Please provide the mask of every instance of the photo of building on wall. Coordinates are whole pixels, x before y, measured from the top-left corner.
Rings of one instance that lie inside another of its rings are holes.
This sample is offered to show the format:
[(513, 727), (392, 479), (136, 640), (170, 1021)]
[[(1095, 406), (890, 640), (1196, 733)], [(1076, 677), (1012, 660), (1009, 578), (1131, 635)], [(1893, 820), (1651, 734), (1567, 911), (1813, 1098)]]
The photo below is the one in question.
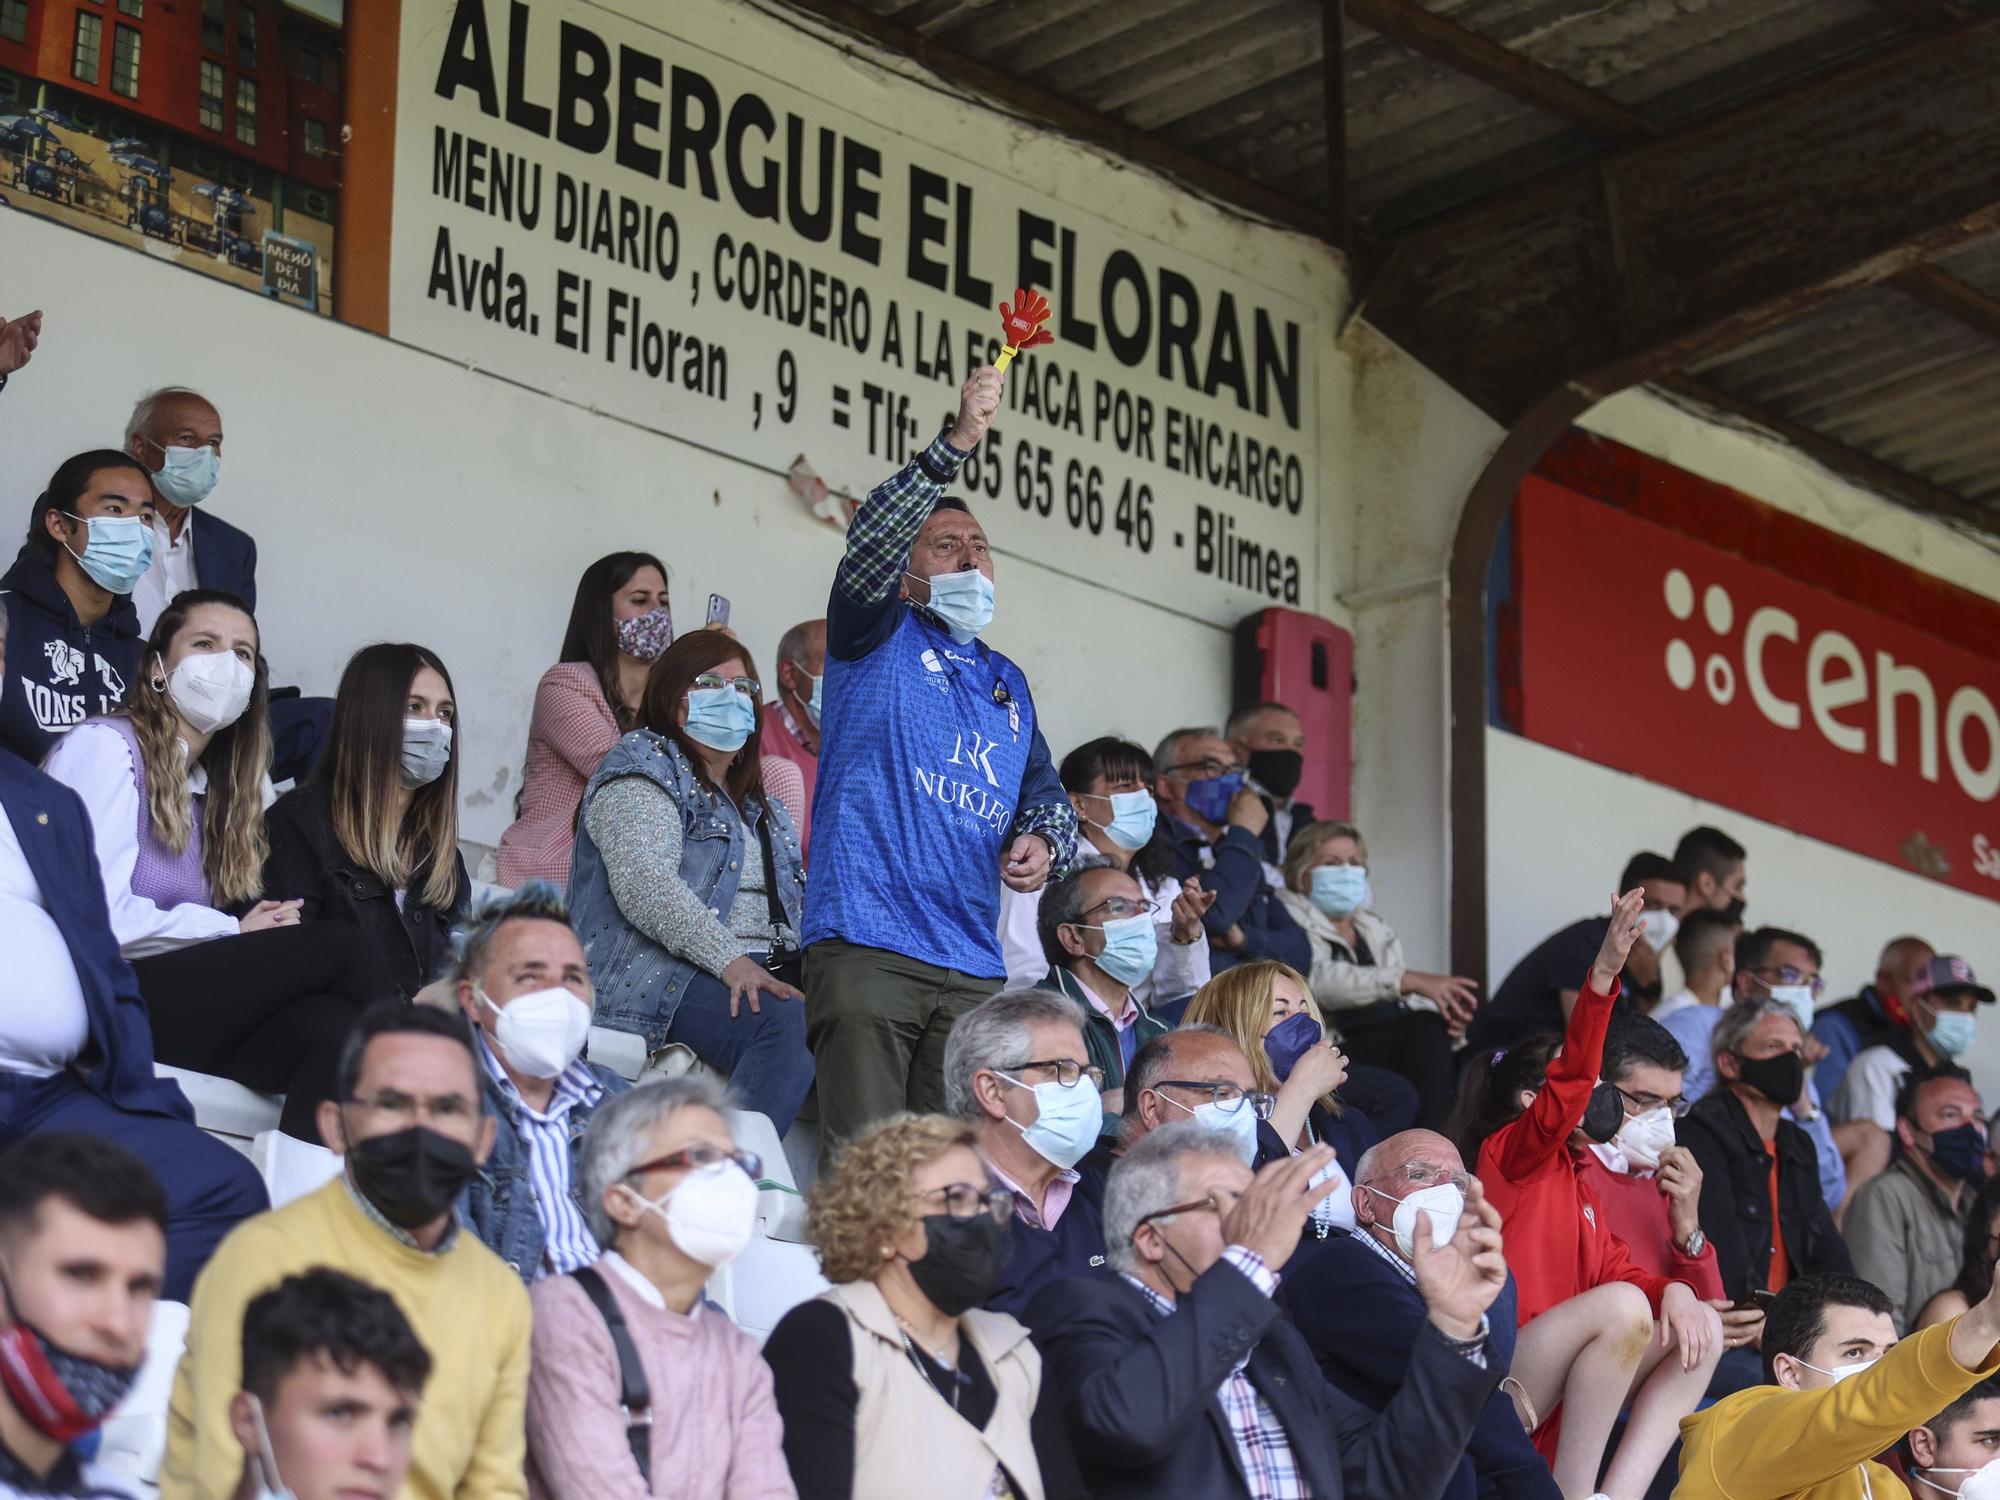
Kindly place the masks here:
[(0, 0), (0, 208), (39, 215), (330, 317), (334, 309), (333, 265), (342, 111), (342, 0)]

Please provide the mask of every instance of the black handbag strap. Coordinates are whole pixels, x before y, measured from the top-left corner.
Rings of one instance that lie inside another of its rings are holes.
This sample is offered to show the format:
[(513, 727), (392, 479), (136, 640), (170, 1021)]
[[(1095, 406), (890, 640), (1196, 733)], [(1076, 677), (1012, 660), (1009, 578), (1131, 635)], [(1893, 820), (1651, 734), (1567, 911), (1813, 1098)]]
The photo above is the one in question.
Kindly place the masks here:
[(772, 925), (773, 959), (787, 959), (794, 956), (790, 951), (780, 952), (778, 945), (783, 941), (783, 935), (791, 930), (790, 921), (785, 912), (776, 888), (779, 880), (770, 830), (771, 816), (770, 804), (767, 798), (757, 820), (758, 831), (765, 865), (765, 885), (770, 918)]
[(605, 1322), (620, 1366), (620, 1405), (627, 1422), (627, 1439), (642, 1478), (650, 1488), (650, 1430), (652, 1422), (649, 1385), (622, 1312), (601, 1275), (594, 1267), (583, 1267), (572, 1273)]

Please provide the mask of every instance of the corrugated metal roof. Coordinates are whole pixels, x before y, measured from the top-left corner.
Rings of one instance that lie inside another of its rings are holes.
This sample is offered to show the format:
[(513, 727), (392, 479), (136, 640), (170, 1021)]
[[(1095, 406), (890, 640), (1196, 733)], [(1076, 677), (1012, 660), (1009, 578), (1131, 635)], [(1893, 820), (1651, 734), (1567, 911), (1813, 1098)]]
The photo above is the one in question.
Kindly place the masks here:
[[(1321, 211), (1330, 203), (1324, 121), (1323, 7), (1319, 0), (859, 0), (863, 7), (938, 44)], [(1995, 322), (1981, 326), (1887, 284), (1851, 295), (1711, 361), (1694, 373), (1703, 385), (1966, 496), (2000, 508), (2000, 336), (2000, 238), (1946, 256), (1938, 267), (1995, 301)], [(1670, 129), (1885, 47), (1913, 29), (1908, 0), (1424, 0), (1424, 9), (1637, 112), (1641, 129)], [(1343, 37), (1348, 204), (1358, 225), (1381, 237), (1619, 143), (1615, 137), (1523, 100), (1349, 19)], [(2000, 0), (1953, 0), (1961, 12), (2000, 7)]]

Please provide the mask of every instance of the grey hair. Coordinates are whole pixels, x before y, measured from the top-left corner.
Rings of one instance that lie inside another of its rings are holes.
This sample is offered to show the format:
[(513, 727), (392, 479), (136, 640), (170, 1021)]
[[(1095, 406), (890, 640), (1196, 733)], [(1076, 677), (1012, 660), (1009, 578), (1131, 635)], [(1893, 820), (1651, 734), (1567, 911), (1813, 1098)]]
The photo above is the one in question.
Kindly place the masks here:
[(1202, 738), (1222, 738), (1221, 732), (1214, 726), (1197, 726), (1175, 729), (1160, 740), (1153, 753), (1156, 774), (1164, 776), (1176, 761), (1180, 746), (1188, 740)]
[(530, 880), (509, 895), (486, 902), (457, 930), (458, 955), (449, 977), (455, 981), (473, 980), (483, 970), (496, 934), (506, 923), (516, 920), (542, 920), (573, 926), (566, 898), (560, 887), (546, 880)]
[(151, 437), (150, 429), (162, 404), (171, 398), (190, 397), (204, 401), (208, 399), (190, 388), (167, 386), (148, 392), (138, 399), (127, 422), (124, 436), (125, 446), (129, 450), (133, 437), (141, 435)]
[(1767, 1016), (1781, 1015), (1797, 1024), (1798, 1016), (1790, 1005), (1768, 996), (1759, 996), (1748, 999), (1739, 999), (1723, 1011), (1711, 1035), (1710, 1052), (1712, 1059), (1728, 1052), (1735, 1052), (1759, 1022)]
[(821, 623), (818, 619), (798, 622), (785, 632), (778, 643), (777, 656), (780, 661), (790, 661), (802, 671), (808, 670), (807, 657), (807, 648), (812, 626)]
[(1082, 1030), (1082, 1020), (1075, 1003), (1054, 991), (1022, 988), (1000, 991), (956, 1021), (947, 1041), (943, 1065), (947, 1112), (955, 1118), (976, 1123), (983, 1118), (976, 1100), (973, 1081), (977, 1072), (1010, 1070), (1032, 1060), (1031, 1028), (1038, 1023), (1064, 1024)]
[(1282, 713), (1297, 719), (1298, 715), (1296, 710), (1283, 703), (1267, 700), (1252, 703), (1238, 708), (1230, 716), (1224, 728), (1225, 737), (1233, 741), (1242, 740), (1256, 720), (1270, 713)]
[(1372, 1180), (1374, 1175), (1374, 1169), (1379, 1162), (1384, 1141), (1379, 1141), (1362, 1152), (1351, 1180), (1357, 1185)]
[(1080, 958), (1063, 947), (1059, 933), (1061, 926), (1081, 924), (1086, 909), (1083, 879), (1089, 869), (1106, 867), (1090, 866), (1074, 870), (1046, 886), (1036, 909), (1036, 928), (1043, 955), (1051, 969), (1069, 970)]
[(1108, 1262), (1114, 1270), (1137, 1274), (1143, 1263), (1132, 1241), (1143, 1221), (1185, 1200), (1183, 1184), (1186, 1161), (1200, 1155), (1238, 1162), (1242, 1160), (1232, 1136), (1192, 1120), (1163, 1125), (1149, 1133), (1117, 1159), (1109, 1174), (1103, 1200), (1103, 1223)]
[(1173, 1064), (1174, 1051), (1180, 1039), (1204, 1036), (1220, 1036), (1234, 1048), (1241, 1049), (1233, 1034), (1222, 1027), (1207, 1023), (1183, 1023), (1180, 1027), (1160, 1034), (1139, 1048), (1126, 1071), (1124, 1084), (1125, 1112), (1128, 1122), (1137, 1119), (1137, 1099), (1140, 1094), (1155, 1087), (1157, 1081)]
[(604, 1206), (604, 1193), (648, 1159), (653, 1134), (681, 1109), (699, 1106), (723, 1115), (734, 1104), (726, 1086), (708, 1075), (689, 1075), (645, 1082), (603, 1103), (592, 1116), (582, 1142), (579, 1166), (581, 1201), (591, 1231), (604, 1248), (611, 1248), (622, 1227), (613, 1220)]

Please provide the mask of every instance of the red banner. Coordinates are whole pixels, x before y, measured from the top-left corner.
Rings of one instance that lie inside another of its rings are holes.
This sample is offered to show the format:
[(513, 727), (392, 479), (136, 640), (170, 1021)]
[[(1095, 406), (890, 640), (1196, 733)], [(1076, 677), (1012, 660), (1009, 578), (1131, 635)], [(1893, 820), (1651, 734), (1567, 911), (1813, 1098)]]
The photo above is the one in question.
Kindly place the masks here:
[(2000, 895), (2000, 663), (1535, 477), (1523, 482), (1515, 514), (1522, 730), (1529, 738), (1989, 898)]

